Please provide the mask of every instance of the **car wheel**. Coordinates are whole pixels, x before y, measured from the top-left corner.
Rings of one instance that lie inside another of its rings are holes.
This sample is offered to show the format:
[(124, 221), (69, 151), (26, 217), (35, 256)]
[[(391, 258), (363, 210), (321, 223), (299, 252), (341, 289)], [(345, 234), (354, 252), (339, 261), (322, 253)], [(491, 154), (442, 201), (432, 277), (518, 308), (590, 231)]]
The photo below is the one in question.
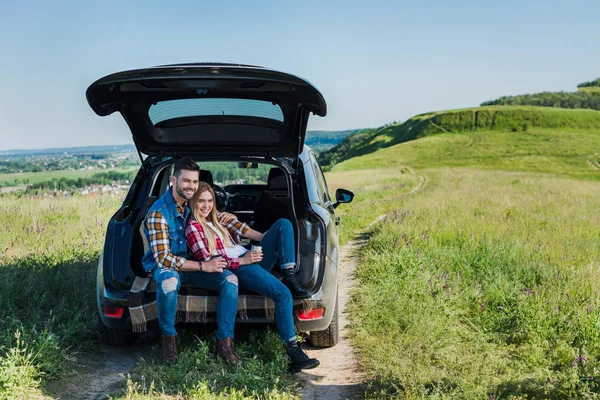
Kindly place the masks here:
[(310, 331), (309, 341), (312, 346), (319, 347), (333, 347), (338, 343), (339, 339), (339, 323), (338, 300), (336, 293), (336, 299), (335, 303), (333, 316), (329, 327), (324, 330), (320, 331)]
[(118, 329), (106, 327), (100, 319), (98, 329), (102, 343), (106, 345), (122, 347), (131, 346), (135, 340), (136, 336), (137, 335), (128, 329)]

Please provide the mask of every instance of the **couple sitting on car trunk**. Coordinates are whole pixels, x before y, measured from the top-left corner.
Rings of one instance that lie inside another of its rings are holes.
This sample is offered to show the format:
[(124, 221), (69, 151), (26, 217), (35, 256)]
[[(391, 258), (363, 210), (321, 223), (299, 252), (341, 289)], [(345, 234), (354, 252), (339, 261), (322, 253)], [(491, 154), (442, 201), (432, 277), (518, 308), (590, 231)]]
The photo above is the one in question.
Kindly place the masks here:
[[(238, 220), (231, 214), (218, 212), (215, 207), (215, 196), (212, 188), (207, 183), (199, 181), (199, 167), (192, 159), (183, 158), (175, 164), (171, 188), (152, 205), (146, 217), (144, 227), (150, 246), (142, 260), (145, 270), (151, 272), (157, 285), (158, 320), (162, 335), (163, 358), (166, 363), (173, 363), (177, 358), (175, 321), (178, 291), (183, 281), (201, 288), (218, 291), (217, 321), (218, 325), (216, 354), (233, 366), (240, 362), (233, 349), (234, 327), (237, 309), (239, 285), (272, 299), (275, 305), (275, 318), (278, 330), (289, 359), (289, 371), (313, 368), (319, 365), (319, 360), (309, 358), (297, 341), (292, 311), (292, 291), (294, 297), (305, 298), (310, 295), (299, 283), (294, 272), (295, 261), (294, 234), (290, 220), (280, 219), (265, 233), (257, 232)], [(239, 235), (260, 243), (263, 251), (249, 251), (235, 242)], [(270, 273), (278, 259), (283, 277), (283, 283)], [(196, 260), (186, 259), (188, 245)]]

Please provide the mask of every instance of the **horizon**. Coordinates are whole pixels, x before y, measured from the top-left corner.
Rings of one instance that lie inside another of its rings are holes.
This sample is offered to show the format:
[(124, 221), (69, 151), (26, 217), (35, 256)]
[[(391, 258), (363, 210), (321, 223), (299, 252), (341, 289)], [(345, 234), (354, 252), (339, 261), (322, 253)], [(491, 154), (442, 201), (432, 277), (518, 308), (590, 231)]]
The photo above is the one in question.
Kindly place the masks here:
[(259, 65), (301, 76), (314, 84), (324, 94), (329, 110), (326, 118), (311, 117), (309, 131), (337, 131), (374, 128), (427, 112), (474, 107), (499, 97), (548, 91), (577, 91), (576, 85), (600, 77), (600, 33), (595, 16), (600, 12), (600, 3), (590, 1), (527, 3), (512, 0), (499, 4), (484, 4), (470, 0), (457, 1), (451, 5), (437, 0), (427, 4), (409, 5), (391, 1), (372, 2), (367, 9), (359, 2), (329, 3), (306, 2), (294, 6), (272, 2), (256, 5), (239, 2), (207, 7), (195, 2), (184, 1), (173, 7), (144, 2), (88, 4), (48, 3), (6, 4), (0, 6), (0, 32), (12, 39), (0, 42), (0, 50), (7, 61), (0, 66), (3, 88), (0, 97), (0, 151), (134, 144), (128, 126), (117, 113), (100, 119), (87, 105), (84, 92), (93, 81), (116, 71), (182, 62), (213, 61)]

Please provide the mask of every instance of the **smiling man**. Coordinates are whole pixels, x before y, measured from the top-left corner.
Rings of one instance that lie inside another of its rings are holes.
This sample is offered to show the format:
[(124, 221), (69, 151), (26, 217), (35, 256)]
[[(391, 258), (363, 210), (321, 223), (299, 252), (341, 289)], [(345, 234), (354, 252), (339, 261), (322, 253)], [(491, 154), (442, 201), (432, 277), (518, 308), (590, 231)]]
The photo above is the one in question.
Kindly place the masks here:
[(148, 250), (144, 255), (142, 261), (145, 270), (152, 274), (157, 286), (157, 300), (159, 325), (163, 336), (163, 360), (167, 363), (171, 363), (177, 360), (178, 356), (176, 345), (175, 317), (177, 309), (177, 296), (181, 281), (180, 272), (201, 271), (202, 266), (199, 262), (186, 259), (186, 242), (184, 233), (189, 211), (187, 204), (197, 190), (199, 182), (199, 167), (194, 161), (188, 158), (183, 158), (174, 165), (174, 173), (171, 179), (172, 187), (151, 206), (146, 217), (144, 227), (146, 236), (150, 245)]

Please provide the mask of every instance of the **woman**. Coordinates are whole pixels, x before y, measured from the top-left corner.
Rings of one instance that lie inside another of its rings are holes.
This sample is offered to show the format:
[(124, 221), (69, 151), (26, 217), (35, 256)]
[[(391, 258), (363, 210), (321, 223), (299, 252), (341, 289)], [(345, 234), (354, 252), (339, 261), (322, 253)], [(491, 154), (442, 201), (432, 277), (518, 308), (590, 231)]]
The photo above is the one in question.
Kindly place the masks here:
[[(214, 190), (205, 182), (201, 182), (190, 203), (191, 217), (188, 221), (185, 233), (188, 245), (198, 261), (216, 263), (214, 269), (202, 271), (220, 274), (233, 274), (243, 286), (273, 300), (275, 305), (275, 318), (278, 330), (289, 358), (289, 371), (314, 368), (320, 364), (318, 360), (309, 358), (298, 343), (296, 337), (292, 311), (292, 296), (290, 290), (274, 276), (270, 272), (278, 258), (284, 275), (292, 275), (295, 264), (294, 236), (290, 221), (283, 219), (279, 220), (264, 234), (247, 227), (234, 231), (242, 236), (260, 242), (263, 251), (249, 251), (237, 243), (229, 232), (219, 221), (215, 203)], [(217, 354), (231, 364), (239, 364), (239, 358), (234, 354), (232, 342), (233, 338), (233, 329), (227, 331), (228, 336), (217, 341)], [(226, 314), (229, 320), (225, 322), (227, 326), (234, 325), (236, 310), (227, 310)], [(230, 226), (234, 225), (228, 220)]]

